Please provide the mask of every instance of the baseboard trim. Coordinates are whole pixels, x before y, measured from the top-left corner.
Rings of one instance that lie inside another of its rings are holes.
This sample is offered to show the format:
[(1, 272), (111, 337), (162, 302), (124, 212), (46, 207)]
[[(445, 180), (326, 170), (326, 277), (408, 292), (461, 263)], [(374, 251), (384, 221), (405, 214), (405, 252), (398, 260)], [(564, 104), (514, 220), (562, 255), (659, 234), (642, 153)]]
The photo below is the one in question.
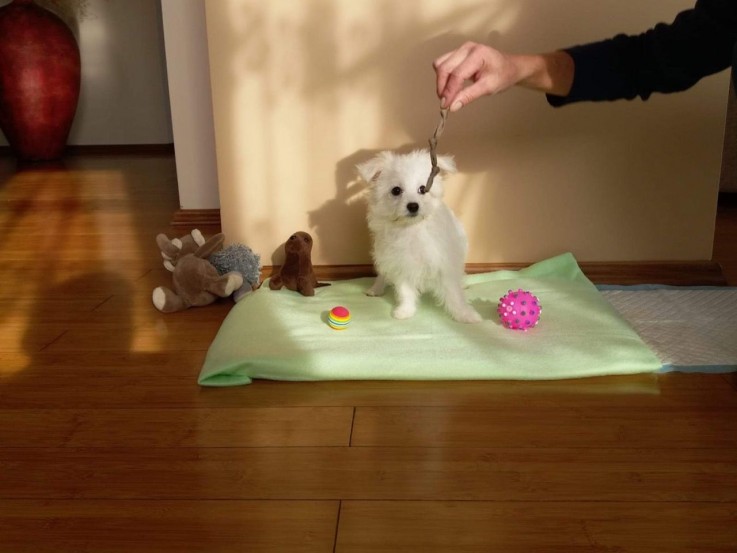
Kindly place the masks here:
[[(719, 264), (713, 261), (636, 261), (634, 262), (579, 262), (580, 266), (585, 275), (595, 284), (659, 284), (685, 286), (727, 286), (727, 281)], [(183, 210), (176, 211), (170, 224), (174, 227), (182, 227), (197, 228), (210, 226), (220, 229), (221, 222), (219, 209)], [(313, 268), (319, 280), (339, 280), (371, 276), (375, 274), (373, 267), (367, 264), (357, 265), (317, 265)], [(465, 265), (468, 274), (506, 270), (518, 270), (530, 265), (530, 263), (473, 263)], [(275, 266), (265, 266), (262, 271), (264, 278), (275, 273)]]
[(713, 261), (644, 261), (642, 262), (583, 262), (579, 264), (585, 275), (593, 282), (597, 284), (620, 284), (624, 285), (643, 284), (658, 284), (682, 286), (727, 286), (727, 280), (720, 265)]
[(212, 226), (221, 227), (220, 209), (181, 209), (174, 213), (170, 225), (173, 227), (187, 227), (198, 228), (201, 226)]
[[(64, 156), (101, 156), (124, 155), (174, 155), (174, 143), (167, 143), (165, 144), (129, 144), (107, 145), (66, 145), (64, 152)], [(4, 145), (0, 147), (0, 157), (13, 157), (14, 154), (10, 146)]]
[(82, 155), (98, 155), (102, 156), (109, 155), (174, 155), (174, 143), (167, 143), (165, 144), (130, 144), (108, 145), (70, 145), (66, 147), (65, 154), (73, 156)]
[[(582, 262), (578, 264), (586, 276), (595, 284), (618, 284), (622, 285), (643, 284), (659, 284), (685, 286), (723, 286), (728, 283), (718, 263), (711, 261), (676, 261), (670, 262), (655, 261), (651, 262)], [(314, 270), (318, 280), (342, 280), (376, 275), (371, 265), (315, 265)], [(530, 265), (527, 263), (475, 263), (466, 265), (466, 272), (471, 274), (501, 270), (518, 270)], [(271, 276), (279, 267), (265, 266), (262, 271), (263, 278)]]

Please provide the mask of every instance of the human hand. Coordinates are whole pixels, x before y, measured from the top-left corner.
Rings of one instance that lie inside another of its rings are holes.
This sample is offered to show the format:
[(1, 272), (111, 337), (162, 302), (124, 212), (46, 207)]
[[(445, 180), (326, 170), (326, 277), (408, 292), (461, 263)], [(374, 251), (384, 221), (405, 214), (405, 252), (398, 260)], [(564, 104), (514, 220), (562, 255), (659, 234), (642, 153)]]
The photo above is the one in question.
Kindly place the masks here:
[(433, 63), (437, 76), (437, 93), (441, 100), (441, 108), (450, 107), (451, 112), (457, 111), (462, 107), (483, 96), (499, 93), (518, 83), (520, 79), (519, 58), (499, 51), (489, 46), (473, 42), (467, 42), (460, 47), (437, 58)]
[(432, 62), (437, 75), (437, 93), (441, 100), (441, 108), (449, 107), (453, 113), (484, 95), (497, 94), (515, 85), (557, 96), (568, 96), (572, 86), (575, 72), (574, 61), (570, 54), (563, 50), (540, 54), (507, 54), (485, 45), (473, 42), (467, 42), (455, 50), (447, 53)]

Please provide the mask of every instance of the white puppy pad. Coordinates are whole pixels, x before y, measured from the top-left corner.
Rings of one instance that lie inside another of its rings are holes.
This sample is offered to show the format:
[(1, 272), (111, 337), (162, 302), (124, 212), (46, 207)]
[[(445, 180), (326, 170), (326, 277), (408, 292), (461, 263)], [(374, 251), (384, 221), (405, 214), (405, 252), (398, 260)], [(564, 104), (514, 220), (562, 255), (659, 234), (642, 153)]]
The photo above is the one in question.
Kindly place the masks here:
[(737, 370), (737, 288), (686, 288), (661, 286), (655, 287), (644, 286), (640, 287), (601, 287), (602, 294), (632, 326), (663, 362), (665, 370), (697, 370), (724, 372)]

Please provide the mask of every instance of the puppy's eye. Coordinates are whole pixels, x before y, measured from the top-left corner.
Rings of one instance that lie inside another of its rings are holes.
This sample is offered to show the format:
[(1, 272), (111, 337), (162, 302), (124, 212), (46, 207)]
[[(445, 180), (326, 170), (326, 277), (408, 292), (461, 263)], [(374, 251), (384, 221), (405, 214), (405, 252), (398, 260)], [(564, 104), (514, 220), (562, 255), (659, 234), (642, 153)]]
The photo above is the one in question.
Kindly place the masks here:
[(424, 195), (426, 192), (426, 187), (427, 186), (423, 185), (418, 188), (418, 192), (420, 195)]
[(402, 194), (402, 190), (399, 186), (392, 188), (391, 193), (394, 196), (398, 196)]

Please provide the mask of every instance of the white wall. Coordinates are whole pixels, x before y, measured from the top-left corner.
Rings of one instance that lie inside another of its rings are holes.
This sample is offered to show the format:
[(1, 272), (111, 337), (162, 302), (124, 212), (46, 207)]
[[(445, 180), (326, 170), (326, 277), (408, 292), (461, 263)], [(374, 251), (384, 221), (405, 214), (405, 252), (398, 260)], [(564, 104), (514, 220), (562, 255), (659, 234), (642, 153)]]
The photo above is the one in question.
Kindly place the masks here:
[(179, 190), (180, 204), (183, 209), (215, 209), (220, 207), (217, 179), (217, 169), (215, 156), (214, 135), (205, 13), (203, 0), (162, 0), (162, 10), (174, 138)]
[[(169, 106), (162, 32), (160, 0), (88, 0), (88, 16), (79, 22), (76, 30), (80, 45), (82, 65), (82, 86), (78, 109), (68, 142), (73, 145), (156, 144), (172, 143), (173, 138)], [(8, 144), (0, 132), (0, 144)], [(0, 0), (0, 5), (8, 4), (9, 0)]]

